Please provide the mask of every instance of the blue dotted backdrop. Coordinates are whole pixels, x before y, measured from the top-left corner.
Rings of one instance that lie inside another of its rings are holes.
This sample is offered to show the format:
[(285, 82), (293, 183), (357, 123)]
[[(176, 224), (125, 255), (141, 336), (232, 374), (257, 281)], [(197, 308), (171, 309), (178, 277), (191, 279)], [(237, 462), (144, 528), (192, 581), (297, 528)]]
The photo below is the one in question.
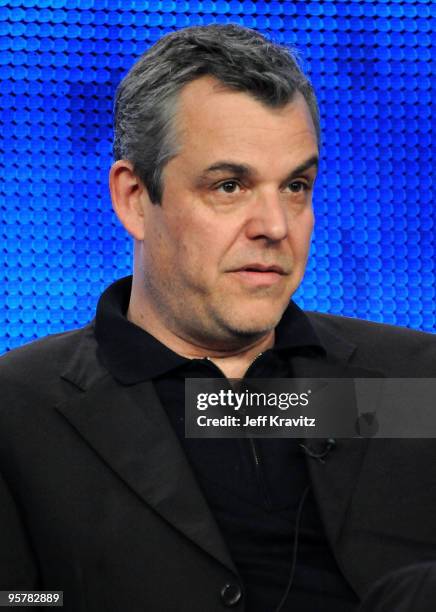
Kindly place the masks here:
[(393, 323), (430, 331), (435, 331), (435, 223), (432, 134), (435, 61), (436, 6), (428, 0), (279, 2), (188, 0), (0, 0), (0, 214), (1, 218), (0, 279), (0, 353), (38, 337), (83, 325), (92, 318), (99, 293), (113, 280), (131, 272), (131, 242), (113, 215), (106, 182), (111, 159), (111, 111), (115, 87), (137, 57), (163, 34), (188, 25), (235, 22), (257, 29), (278, 42), (296, 44), (302, 52), (304, 63), (318, 93), (322, 116), (323, 139), (322, 162), (315, 194), (316, 227), (308, 271), (295, 299), (305, 308)]

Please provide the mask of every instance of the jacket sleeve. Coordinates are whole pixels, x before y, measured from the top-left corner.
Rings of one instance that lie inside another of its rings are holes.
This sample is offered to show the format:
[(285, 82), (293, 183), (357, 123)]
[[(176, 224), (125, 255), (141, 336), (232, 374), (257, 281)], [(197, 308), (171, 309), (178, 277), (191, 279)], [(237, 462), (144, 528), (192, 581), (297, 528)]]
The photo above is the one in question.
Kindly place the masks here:
[(37, 566), (15, 502), (7, 485), (0, 472), (0, 590), (38, 590), (38, 575)]

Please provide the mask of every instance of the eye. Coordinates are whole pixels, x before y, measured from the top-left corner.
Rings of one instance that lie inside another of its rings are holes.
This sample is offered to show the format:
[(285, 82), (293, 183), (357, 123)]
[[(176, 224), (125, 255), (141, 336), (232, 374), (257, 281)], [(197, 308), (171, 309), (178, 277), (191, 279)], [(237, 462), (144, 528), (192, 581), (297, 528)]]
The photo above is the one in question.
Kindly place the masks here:
[(309, 186), (304, 182), (302, 181), (293, 181), (288, 184), (289, 190), (293, 193), (300, 193), (304, 191), (308, 190)]
[(241, 188), (240, 187), (239, 185), (236, 181), (230, 180), (228, 180), (224, 182), (217, 186), (217, 190), (219, 190), (229, 194), (235, 193), (237, 189)]

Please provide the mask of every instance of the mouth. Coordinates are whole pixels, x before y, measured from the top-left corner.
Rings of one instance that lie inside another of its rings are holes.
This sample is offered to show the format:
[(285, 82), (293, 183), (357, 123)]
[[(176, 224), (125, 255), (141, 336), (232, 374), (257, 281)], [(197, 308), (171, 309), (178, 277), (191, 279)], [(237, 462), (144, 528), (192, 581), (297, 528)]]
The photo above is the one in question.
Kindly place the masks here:
[(251, 272), (268, 273), (275, 273), (281, 275), (285, 275), (283, 268), (277, 265), (272, 265), (268, 266), (263, 264), (253, 263), (254, 264), (249, 264), (237, 270), (238, 272), (243, 271)]
[(286, 274), (282, 267), (277, 265), (269, 265), (271, 266), (255, 263), (249, 264), (230, 272), (233, 274), (242, 282), (251, 286), (264, 287), (271, 286), (282, 281)]

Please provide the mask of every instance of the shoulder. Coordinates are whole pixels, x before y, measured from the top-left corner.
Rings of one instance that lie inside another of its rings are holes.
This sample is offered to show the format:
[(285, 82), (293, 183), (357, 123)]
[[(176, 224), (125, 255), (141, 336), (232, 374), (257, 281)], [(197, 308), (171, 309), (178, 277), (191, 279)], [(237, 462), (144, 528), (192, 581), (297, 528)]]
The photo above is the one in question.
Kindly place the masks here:
[(434, 344), (436, 347), (436, 334), (428, 333), (388, 324), (374, 322), (361, 319), (315, 312), (305, 312), (317, 331), (321, 334), (325, 331), (329, 331), (340, 335), (352, 342), (361, 343), (372, 342), (388, 342), (403, 343), (420, 346), (423, 344)]
[(92, 333), (91, 324), (85, 327), (71, 331), (52, 335), (39, 339), (12, 350), (0, 357), (0, 376), (18, 376), (22, 379), (31, 376), (43, 375), (48, 370), (62, 371), (63, 366), (67, 363), (72, 351), (81, 343), (84, 338)]
[(95, 339), (93, 323), (76, 330), (45, 337), (13, 350), (0, 357), (0, 384), (3, 397), (13, 394), (14, 404), (21, 398), (33, 398), (36, 402), (38, 398), (50, 396), (54, 399), (62, 396), (66, 387), (71, 389), (71, 383), (80, 389), (84, 381), (92, 378), (93, 374), (101, 369), (97, 355), (97, 343)]
[(436, 376), (436, 334), (427, 333), (393, 325), (373, 322), (359, 319), (313, 312), (306, 312), (321, 341), (328, 351), (330, 345), (338, 338), (353, 346), (351, 362), (362, 367), (371, 367), (379, 370), (390, 376), (409, 377)]

